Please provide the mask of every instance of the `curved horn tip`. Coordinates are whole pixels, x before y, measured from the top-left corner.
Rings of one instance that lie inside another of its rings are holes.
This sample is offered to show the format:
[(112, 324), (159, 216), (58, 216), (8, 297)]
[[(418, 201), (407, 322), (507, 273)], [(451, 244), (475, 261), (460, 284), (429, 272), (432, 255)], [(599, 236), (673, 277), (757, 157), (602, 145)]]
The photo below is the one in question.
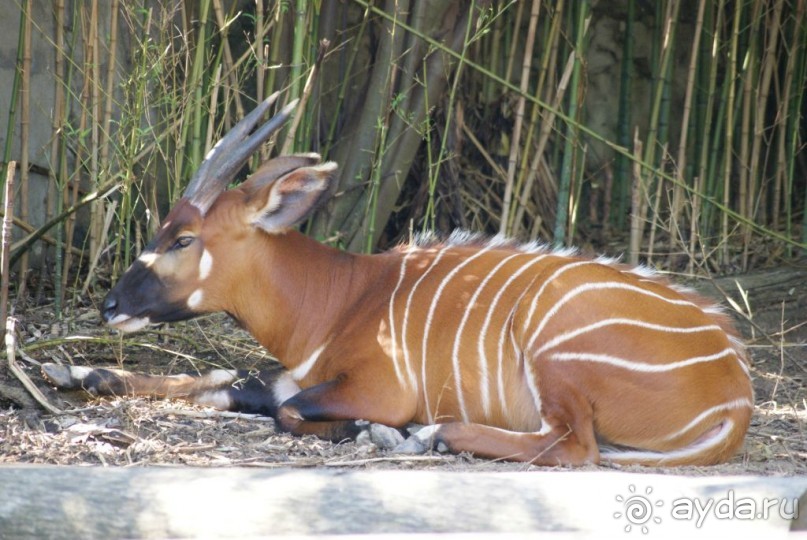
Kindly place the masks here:
[(296, 107), (298, 104), (300, 100), (299, 98), (295, 98), (294, 100), (290, 101), (287, 105), (283, 107), (280, 114), (288, 114), (292, 112)]

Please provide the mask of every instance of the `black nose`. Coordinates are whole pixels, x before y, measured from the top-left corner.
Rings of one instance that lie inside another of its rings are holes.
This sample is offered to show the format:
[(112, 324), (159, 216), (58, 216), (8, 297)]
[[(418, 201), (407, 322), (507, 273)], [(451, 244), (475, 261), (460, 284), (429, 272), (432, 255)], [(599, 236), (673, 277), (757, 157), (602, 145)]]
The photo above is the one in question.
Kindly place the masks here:
[(102, 317), (106, 323), (115, 316), (117, 310), (118, 304), (117, 299), (112, 295), (107, 295), (103, 302), (102, 311)]

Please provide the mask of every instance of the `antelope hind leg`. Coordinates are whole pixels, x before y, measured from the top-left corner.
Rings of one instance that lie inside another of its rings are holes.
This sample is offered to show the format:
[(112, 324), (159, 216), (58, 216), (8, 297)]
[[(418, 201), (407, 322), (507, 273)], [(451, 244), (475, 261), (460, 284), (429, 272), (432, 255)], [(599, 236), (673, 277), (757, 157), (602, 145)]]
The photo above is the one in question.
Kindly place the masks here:
[(553, 428), (540, 432), (525, 433), (509, 431), (479, 424), (453, 422), (449, 423), (426, 426), (418, 431), (395, 449), (398, 453), (424, 453), (433, 448), (442, 452), (449, 451), (453, 453), (468, 452), (477, 457), (527, 462), (532, 464), (549, 466), (566, 465), (579, 465), (599, 462), (599, 449), (592, 431), (585, 429), (575, 432), (566, 426)]

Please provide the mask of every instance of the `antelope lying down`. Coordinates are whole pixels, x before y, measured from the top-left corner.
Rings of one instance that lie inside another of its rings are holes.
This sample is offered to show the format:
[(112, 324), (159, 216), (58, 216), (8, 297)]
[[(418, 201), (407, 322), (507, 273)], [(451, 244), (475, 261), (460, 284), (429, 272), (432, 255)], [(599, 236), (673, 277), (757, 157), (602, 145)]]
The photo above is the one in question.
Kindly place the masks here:
[(744, 348), (726, 316), (708, 302), (646, 270), (505, 241), (456, 234), (444, 242), (420, 242), (372, 256), (350, 254), (326, 247), (293, 230), (328, 195), (337, 165), (312, 154), (279, 157), (266, 163), (239, 187), (224, 191), (239, 168), (290, 114), (291, 106), (251, 133), (271, 104), (272, 98), (253, 111), (212, 150), (155, 237), (104, 300), (102, 317), (110, 326), (129, 333), (153, 324), (189, 319), (204, 313), (225, 311), (242, 324), (286, 369), (256, 374), (218, 369), (205, 375), (150, 376), (115, 370), (45, 365), (44, 374), (59, 387), (88, 389), (91, 393), (177, 397), (230, 410), (262, 413), (274, 417), (281, 430), (336, 440), (354, 438), (374, 423), (400, 428), (412, 422), (428, 425), (401, 445), (402, 450), (423, 450), (441, 443), (451, 451), (549, 465), (607, 461), (653, 465), (712, 464), (728, 460), (740, 448), (751, 417), (753, 398)]

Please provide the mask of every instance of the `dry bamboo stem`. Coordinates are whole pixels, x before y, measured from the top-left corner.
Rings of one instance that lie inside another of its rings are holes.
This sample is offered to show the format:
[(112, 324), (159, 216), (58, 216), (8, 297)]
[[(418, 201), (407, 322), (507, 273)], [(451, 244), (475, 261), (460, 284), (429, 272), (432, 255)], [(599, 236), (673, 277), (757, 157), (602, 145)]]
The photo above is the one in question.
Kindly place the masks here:
[(4, 198), (4, 214), (2, 224), (2, 261), (0, 261), (0, 269), (2, 282), (0, 285), (0, 325), (5, 333), (8, 310), (9, 282), (10, 264), (9, 264), (12, 227), (13, 199), (14, 189), (14, 180), (16, 172), (16, 162), (10, 161), (7, 166), (7, 171)]
[(507, 177), (503, 201), (500, 228), (500, 233), (505, 234), (509, 232), (509, 215), (519, 150), (526, 100), (524, 96), (528, 92), (529, 82), (529, 73), (531, 66), (535, 34), (540, 7), (540, 0), (533, 0), (524, 52), (520, 85), (521, 94), (518, 98), (515, 115), (515, 122), (510, 142)]
[(299, 103), (296, 108), (298, 112), (295, 114), (280, 153), (282, 155), (288, 153), (294, 141), (297, 128), (303, 116), (304, 110), (313, 88), (313, 82), (318, 72), (325, 54), (330, 46), (330, 42), (325, 38), (320, 41), (318, 54), (315, 62), (312, 67), (303, 89), (303, 93)]
[(533, 186), (534, 182), (538, 175), (539, 165), (543, 159), (543, 153), (552, 131), (557, 111), (568, 87), (574, 67), (574, 50), (569, 55), (569, 56), (556, 92), (554, 101), (552, 105), (552, 109), (548, 109), (541, 125), (541, 131), (539, 137), (537, 146), (530, 165), (530, 170), (523, 187), (521, 194), (520, 204), (516, 210), (516, 214), (513, 223), (520, 224), (522, 220), (523, 213)]
[[(90, 109), (89, 113), (91, 141), (90, 156), (90, 168), (91, 182), (97, 186), (100, 181), (100, 135), (99, 131), (100, 93), (99, 55), (98, 50), (100, 44), (98, 36), (98, 0), (92, 0), (89, 25), (89, 34), (87, 39), (85, 57), (86, 59), (84, 77), (89, 79), (90, 93)], [(90, 233), (90, 251), (94, 253), (101, 242), (101, 229), (103, 221), (103, 205), (93, 205), (91, 214)]]
[(697, 75), (697, 69), (700, 47), (700, 41), (703, 29), (706, 0), (700, 0), (699, 3), (689, 65), (683, 110), (683, 116), (681, 120), (681, 131), (676, 162), (676, 177), (678, 181), (673, 187), (673, 200), (670, 214), (671, 232), (676, 231), (682, 206), (681, 202), (683, 191), (681, 185), (685, 182), (684, 175), (686, 168), (689, 117), (692, 109), (692, 102)]
[[(112, 118), (112, 99), (115, 83), (116, 48), (117, 34), (118, 0), (113, 0), (110, 9), (111, 9), (110, 18), (111, 16), (107, 60), (107, 67), (103, 124), (103, 132), (101, 133), (100, 162), (105, 166), (109, 165), (110, 130)], [(101, 66), (96, 66), (97, 70)], [(100, 52), (96, 53), (100, 56)]]
[(656, 185), (656, 189), (655, 198), (653, 202), (653, 216), (649, 234), (648, 245), (648, 253), (647, 258), (648, 264), (652, 265), (653, 258), (654, 254), (655, 238), (656, 231), (659, 226), (659, 211), (664, 183), (663, 179), (660, 179)]
[[(541, 129), (535, 129), (542, 114), (542, 108), (538, 103), (533, 103), (526, 140), (522, 146), (525, 150), (522, 155), (519, 165), (520, 172), (514, 186), (514, 202), (510, 204), (515, 208), (515, 218), (511, 220), (510, 234), (518, 238), (520, 229), (524, 225), (521, 221), (531, 193), (524, 193), (524, 185), (528, 176), (538, 172), (530, 169), (530, 164), (537, 164), (531, 158), (530, 154), (526, 149), (533, 147), (532, 138), (541, 134)], [(545, 49), (539, 65), (539, 73), (535, 90), (535, 97), (545, 96), (545, 102), (553, 100), (550, 87), (556, 71), (558, 52), (558, 37), (562, 18), (559, 14), (563, 12), (564, 0), (558, 0), (554, 6), (555, 13), (552, 17), (548, 35), (543, 42)]]

